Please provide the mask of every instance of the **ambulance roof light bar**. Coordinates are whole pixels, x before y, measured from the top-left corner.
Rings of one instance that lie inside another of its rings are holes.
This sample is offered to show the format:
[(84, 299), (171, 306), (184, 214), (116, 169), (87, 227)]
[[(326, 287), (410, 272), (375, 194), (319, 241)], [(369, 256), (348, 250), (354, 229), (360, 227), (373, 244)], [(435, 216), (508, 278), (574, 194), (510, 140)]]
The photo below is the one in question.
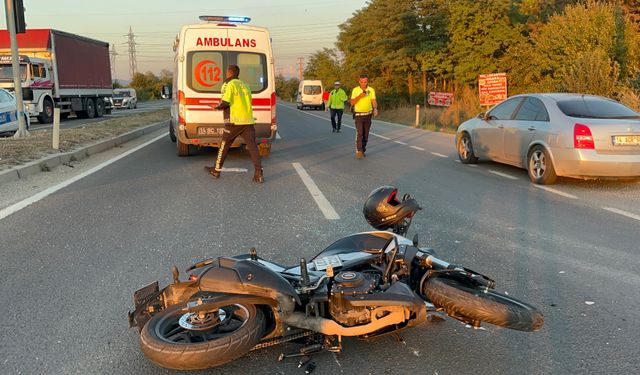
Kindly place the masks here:
[(243, 23), (247, 23), (251, 21), (251, 18), (243, 16), (211, 16), (203, 15), (199, 17), (200, 20), (208, 22), (224, 22)]

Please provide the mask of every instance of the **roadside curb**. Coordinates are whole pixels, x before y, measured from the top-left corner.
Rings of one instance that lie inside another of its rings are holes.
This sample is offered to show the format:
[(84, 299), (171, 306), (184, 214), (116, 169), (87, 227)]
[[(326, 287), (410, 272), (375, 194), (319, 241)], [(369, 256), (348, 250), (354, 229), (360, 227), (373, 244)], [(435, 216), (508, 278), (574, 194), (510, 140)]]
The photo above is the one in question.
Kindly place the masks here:
[(82, 147), (76, 150), (65, 153), (55, 154), (49, 155), (37, 160), (5, 170), (0, 172), (0, 185), (16, 181), (30, 176), (49, 171), (54, 168), (72, 161), (79, 161), (91, 156), (107, 150), (167, 126), (168, 120), (155, 123), (128, 132), (115, 137)]

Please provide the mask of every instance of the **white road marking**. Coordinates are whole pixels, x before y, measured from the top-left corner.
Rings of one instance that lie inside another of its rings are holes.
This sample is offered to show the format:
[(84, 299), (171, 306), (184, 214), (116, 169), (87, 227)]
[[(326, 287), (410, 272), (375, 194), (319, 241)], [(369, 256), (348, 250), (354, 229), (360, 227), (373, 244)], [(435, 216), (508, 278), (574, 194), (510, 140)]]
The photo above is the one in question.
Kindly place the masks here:
[(424, 151), (426, 149), (416, 146), (409, 146), (412, 148), (420, 151)]
[(276, 139), (282, 139), (280, 135), (279, 136), (279, 132), (276, 132)]
[(233, 167), (227, 168), (228, 167), (223, 167), (221, 170), (221, 172), (235, 172), (244, 173), (248, 172), (248, 169), (246, 168), (237, 168)]
[(370, 132), (370, 136), (371, 135), (387, 140), (391, 140), (392, 139), (387, 137), (376, 133)]
[(462, 162), (458, 159), (453, 160), (458, 163), (460, 163)]
[(478, 167), (478, 165), (474, 164), (466, 164), (470, 167)]
[(1, 220), (14, 213), (19, 211), (24, 208), (43, 199), (61, 189), (108, 166), (113, 163), (167, 136), (166, 134), (162, 134), (128, 151), (102, 163), (70, 179), (42, 191), (32, 196), (3, 209), (0, 212), (0, 220)]
[(541, 185), (533, 184), (534, 187), (562, 196), (568, 198), (573, 199), (577, 199), (579, 198), (575, 196), (546, 186)]
[(403, 145), (407, 145), (407, 143), (399, 141), (395, 141), (393, 142), (399, 144)]
[(603, 209), (608, 211), (614, 213), (630, 218), (640, 221), (640, 215), (638, 215), (622, 210), (614, 208), (606, 207), (602, 207)]
[(443, 158), (448, 158), (448, 156), (446, 156), (446, 155), (435, 152), (431, 152), (432, 155), (437, 156)]
[(318, 206), (327, 220), (339, 220), (340, 217), (335, 210), (331, 204), (326, 198), (306, 171), (300, 163), (291, 163), (297, 172)]
[(492, 170), (489, 170), (489, 173), (509, 179), (514, 180), (518, 180), (518, 178), (507, 174)]

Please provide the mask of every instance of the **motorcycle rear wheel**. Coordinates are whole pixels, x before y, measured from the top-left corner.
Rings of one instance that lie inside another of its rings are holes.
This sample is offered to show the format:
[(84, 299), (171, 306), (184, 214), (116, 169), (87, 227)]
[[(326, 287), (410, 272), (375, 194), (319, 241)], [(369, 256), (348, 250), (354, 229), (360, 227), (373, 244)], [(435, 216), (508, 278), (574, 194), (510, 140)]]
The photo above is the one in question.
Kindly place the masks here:
[(544, 320), (543, 315), (533, 307), (504, 294), (491, 290), (485, 291), (478, 287), (447, 277), (433, 277), (426, 282), (423, 289), (424, 294), (430, 299), (433, 304), (444, 309), (448, 315), (466, 318), (465, 321), (475, 321), (484, 322), (506, 328), (527, 332), (536, 331), (542, 327)]
[(184, 328), (192, 324), (186, 322), (197, 317), (186, 313), (182, 304), (170, 307), (153, 316), (142, 329), (140, 339), (141, 350), (153, 362), (164, 368), (183, 370), (197, 370), (210, 368), (230, 362), (246, 354), (259, 342), (265, 331), (265, 317), (261, 310), (250, 304), (240, 304), (229, 299), (229, 305), (223, 307), (206, 322), (191, 326), (195, 329)]

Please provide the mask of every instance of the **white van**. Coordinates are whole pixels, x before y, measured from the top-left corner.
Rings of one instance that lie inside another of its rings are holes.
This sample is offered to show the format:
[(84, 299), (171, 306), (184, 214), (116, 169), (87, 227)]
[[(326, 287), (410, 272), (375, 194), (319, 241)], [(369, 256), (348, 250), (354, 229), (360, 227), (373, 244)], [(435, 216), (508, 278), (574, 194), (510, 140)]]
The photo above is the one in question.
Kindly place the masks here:
[(313, 107), (317, 109), (323, 109), (323, 88), (321, 80), (302, 80), (299, 85), (297, 96), (297, 108), (302, 110), (306, 107)]
[[(274, 65), (270, 35), (267, 29), (245, 25), (251, 20), (246, 17), (216, 16), (200, 16), (202, 23), (183, 26), (174, 43), (175, 58), (172, 91), (171, 119), (169, 129), (170, 139), (177, 143), (177, 152), (179, 156), (189, 156), (189, 145), (219, 147), (224, 125), (222, 111), (217, 111), (212, 108), (220, 103), (222, 85), (229, 65), (238, 65), (240, 69), (239, 78), (251, 88), (256, 137), (261, 156), (269, 155), (271, 144), (276, 135), (276, 101)], [(237, 147), (245, 143), (239, 136), (231, 147)]]

